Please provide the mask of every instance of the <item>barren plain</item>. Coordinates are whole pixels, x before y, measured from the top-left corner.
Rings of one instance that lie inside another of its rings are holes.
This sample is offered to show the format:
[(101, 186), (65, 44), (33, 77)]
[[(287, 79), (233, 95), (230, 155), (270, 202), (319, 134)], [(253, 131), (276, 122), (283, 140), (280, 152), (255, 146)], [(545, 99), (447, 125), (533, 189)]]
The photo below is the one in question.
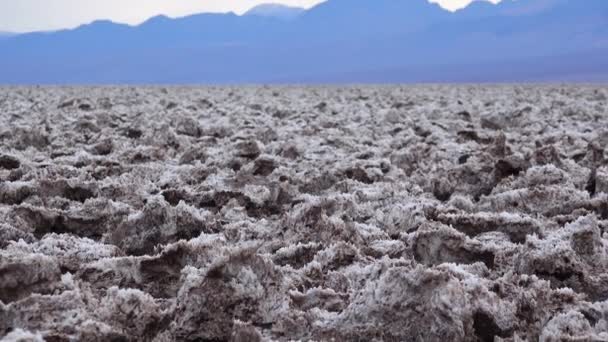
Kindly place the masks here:
[(326, 341), (608, 341), (608, 88), (599, 86), (448, 86), (298, 87), (72, 87), (0, 88), (0, 337), (7, 341), (267, 341), (307, 340)]

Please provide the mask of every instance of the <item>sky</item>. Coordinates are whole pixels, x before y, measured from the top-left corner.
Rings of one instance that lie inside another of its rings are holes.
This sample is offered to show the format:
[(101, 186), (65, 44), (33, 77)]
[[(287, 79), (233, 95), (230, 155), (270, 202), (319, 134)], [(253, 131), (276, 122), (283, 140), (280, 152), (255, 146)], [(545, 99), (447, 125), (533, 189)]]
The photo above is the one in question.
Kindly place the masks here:
[[(321, 2), (324, 0), (0, 0), (0, 32), (25, 32), (71, 28), (100, 19), (105, 19), (127, 24), (136, 25), (155, 15), (163, 14), (172, 17), (178, 17), (201, 12), (227, 12), (232, 11), (240, 14), (259, 4), (270, 2), (308, 8)], [(429, 0), (437, 3), (450, 10), (454, 10), (464, 7), (474, 0)], [(501, 0), (489, 0), (495, 2)]]

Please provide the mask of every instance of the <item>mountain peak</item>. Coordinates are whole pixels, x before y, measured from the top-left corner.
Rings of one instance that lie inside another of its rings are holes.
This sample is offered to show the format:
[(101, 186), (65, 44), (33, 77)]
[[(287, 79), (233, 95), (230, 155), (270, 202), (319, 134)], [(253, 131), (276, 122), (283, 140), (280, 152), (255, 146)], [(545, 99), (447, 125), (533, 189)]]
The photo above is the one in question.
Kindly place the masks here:
[(294, 19), (304, 12), (306, 9), (298, 7), (293, 7), (275, 3), (267, 3), (256, 6), (252, 8), (243, 15), (246, 16), (253, 16), (268, 17), (286, 20)]
[(162, 15), (157, 15), (148, 19), (144, 22), (144, 24), (148, 23), (167, 22), (171, 21), (172, 19), (166, 15), (164, 15), (160, 14)]

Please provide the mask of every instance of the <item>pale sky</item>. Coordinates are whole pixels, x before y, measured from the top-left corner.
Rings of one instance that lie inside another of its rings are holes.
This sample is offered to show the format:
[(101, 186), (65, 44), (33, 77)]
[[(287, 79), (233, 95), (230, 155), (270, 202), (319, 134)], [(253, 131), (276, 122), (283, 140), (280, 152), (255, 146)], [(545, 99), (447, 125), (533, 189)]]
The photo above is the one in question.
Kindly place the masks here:
[[(0, 31), (23, 32), (71, 28), (100, 19), (107, 19), (116, 22), (131, 24), (138, 24), (155, 15), (163, 14), (172, 17), (178, 17), (201, 12), (227, 12), (232, 11), (240, 14), (259, 4), (272, 2), (308, 8), (324, 0), (0, 0)], [(454, 10), (464, 7), (473, 0), (428, 0), (440, 4), (447, 9)], [(501, 0), (489, 0), (495, 2)]]

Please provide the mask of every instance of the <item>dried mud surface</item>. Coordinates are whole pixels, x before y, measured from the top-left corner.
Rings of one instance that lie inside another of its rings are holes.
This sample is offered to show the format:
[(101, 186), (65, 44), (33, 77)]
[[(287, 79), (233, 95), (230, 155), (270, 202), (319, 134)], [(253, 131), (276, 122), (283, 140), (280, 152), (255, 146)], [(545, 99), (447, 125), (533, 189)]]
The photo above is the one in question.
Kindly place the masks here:
[(7, 341), (175, 341), (357, 340), (362, 341), (564, 341), (608, 341), (608, 88), (587, 86), (513, 86), (428, 86), (424, 87), (282, 88), (0, 88), (0, 335)]

